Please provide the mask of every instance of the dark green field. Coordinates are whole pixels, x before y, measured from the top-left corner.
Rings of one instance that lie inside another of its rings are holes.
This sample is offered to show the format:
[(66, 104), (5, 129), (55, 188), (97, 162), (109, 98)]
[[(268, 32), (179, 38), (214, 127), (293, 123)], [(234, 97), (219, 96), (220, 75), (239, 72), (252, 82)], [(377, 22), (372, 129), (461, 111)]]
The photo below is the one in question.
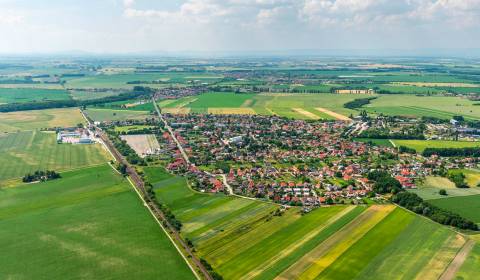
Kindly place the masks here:
[(429, 200), (428, 202), (436, 206), (441, 208), (458, 214), (477, 223), (480, 223), (480, 195), (471, 195), (467, 196), (463, 196), (446, 198), (441, 199)]
[(0, 190), (0, 257), (0, 274), (2, 279), (194, 279), (192, 272), (159, 226), (144, 207), (128, 182), (122, 177), (116, 174), (109, 165), (62, 173), (62, 178), (54, 181)]

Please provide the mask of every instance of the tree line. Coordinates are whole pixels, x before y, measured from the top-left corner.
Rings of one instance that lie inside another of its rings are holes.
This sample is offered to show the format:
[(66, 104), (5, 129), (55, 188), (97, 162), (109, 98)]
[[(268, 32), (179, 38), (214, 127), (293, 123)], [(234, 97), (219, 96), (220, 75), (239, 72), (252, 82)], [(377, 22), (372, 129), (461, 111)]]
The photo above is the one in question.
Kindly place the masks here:
[(46, 181), (61, 178), (60, 174), (54, 171), (50, 170), (44, 171), (38, 170), (31, 174), (29, 173), (25, 175), (22, 179), (23, 182), (26, 183), (41, 181)]
[(348, 109), (357, 109), (368, 104), (370, 104), (371, 101), (377, 98), (378, 97), (370, 97), (368, 98), (361, 98), (355, 99), (352, 101), (345, 103), (343, 106)]
[(437, 155), (443, 157), (480, 157), (480, 147), (465, 147), (463, 148), (427, 148), (423, 151), (422, 155), (426, 157), (429, 157), (433, 155)]
[(377, 171), (379, 170), (370, 172), (367, 176), (368, 179), (374, 182), (373, 189), (376, 193), (383, 194), (389, 193), (393, 194), (391, 201), (416, 213), (427, 217), (439, 223), (456, 227), (462, 229), (478, 230), (477, 224), (457, 214), (445, 210), (435, 206), (425, 201), (415, 193), (408, 192), (403, 189), (399, 181), (394, 178), (386, 171)]
[(401, 192), (396, 194), (392, 198), (392, 202), (396, 203), (416, 213), (427, 217), (441, 224), (456, 227), (461, 229), (478, 230), (478, 226), (473, 222), (456, 214), (440, 208), (429, 203), (424, 201), (421, 197), (414, 193), (408, 192)]

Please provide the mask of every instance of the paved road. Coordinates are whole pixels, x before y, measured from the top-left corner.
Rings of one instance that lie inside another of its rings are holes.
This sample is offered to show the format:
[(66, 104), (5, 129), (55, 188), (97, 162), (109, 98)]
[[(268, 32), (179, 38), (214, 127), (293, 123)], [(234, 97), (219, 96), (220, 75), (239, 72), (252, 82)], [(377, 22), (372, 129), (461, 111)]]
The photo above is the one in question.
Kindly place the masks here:
[(169, 132), (171, 136), (176, 144), (182, 155), (182, 156), (188, 165), (190, 165), (191, 164), (187, 155), (184, 150), (182, 146), (176, 137), (175, 134), (172, 129), (169, 125), (168, 123), (163, 117), (159, 109), (157, 103), (156, 105), (155, 99), (152, 99), (155, 109), (161, 121), (164, 123), (165, 127)]
[(96, 134), (98, 134), (104, 143), (118, 162), (127, 165), (127, 173), (133, 182), (134, 186), (137, 190), (143, 197), (148, 206), (154, 214), (158, 220), (162, 222), (165, 227), (166, 227), (177, 244), (181, 245), (182, 248), (186, 255), (185, 257), (191, 259), (192, 261), (201, 273), (204, 279), (213, 280), (208, 271), (200, 261), (197, 256), (194, 255), (190, 248), (182, 238), (179, 233), (169, 222), (166, 218), (163, 212), (147, 195), (143, 181), (136, 171), (134, 167), (130, 165), (122, 155), (118, 151), (105, 133), (101, 129), (96, 129)]

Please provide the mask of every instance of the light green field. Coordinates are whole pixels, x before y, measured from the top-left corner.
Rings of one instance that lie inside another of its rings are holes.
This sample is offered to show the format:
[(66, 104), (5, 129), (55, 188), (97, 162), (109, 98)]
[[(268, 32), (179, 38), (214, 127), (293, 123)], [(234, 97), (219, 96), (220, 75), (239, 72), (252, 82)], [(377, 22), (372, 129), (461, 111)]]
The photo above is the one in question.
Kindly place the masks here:
[(20, 103), (40, 101), (59, 100), (66, 100), (70, 99), (69, 93), (64, 90), (36, 89), (7, 88), (0, 88), (0, 103)]
[(480, 245), (477, 243), (473, 248), (471, 252), (459, 270), (455, 278), (455, 280), (472, 280), (477, 279), (478, 275), (478, 271), (480, 266)]
[(1, 278), (10, 279), (195, 279), (189, 268), (168, 238), (151, 216), (126, 180), (107, 165), (63, 173), (62, 178), (53, 181), (4, 189), (0, 193), (0, 258), (1, 262), (0, 271)]
[[(127, 73), (125, 74), (99, 75), (67, 79), (66, 88), (81, 89), (101, 88), (104, 89), (130, 89), (136, 86), (146, 86), (154, 88), (167, 86), (169, 84), (185, 83), (189, 81), (197, 80), (201, 82), (211, 82), (222, 78), (221, 76), (203, 73), (190, 73), (186, 72), (182, 73), (175, 73)], [(126, 84), (134, 81), (150, 82), (155, 81), (162, 81), (164, 84)]]
[(95, 121), (101, 121), (99, 122), (108, 121), (118, 121), (129, 120), (142, 119), (151, 118), (151, 117), (148, 111), (143, 111), (123, 110), (101, 109), (92, 109), (90, 108), (84, 111), (89, 117)]
[(102, 92), (88, 91), (71, 91), (70, 94), (74, 100), (87, 100), (98, 99), (113, 96), (119, 95), (121, 92), (111, 91)]
[(475, 120), (480, 119), (480, 106), (474, 106), (474, 102), (464, 98), (456, 97), (430, 96), (425, 96), (403, 95), (382, 95), (363, 108), (372, 113), (390, 115), (401, 115), (418, 117), (425, 116), (430, 116), (444, 119), (448, 119), (455, 115), (463, 115), (466, 119)]
[[(159, 105), (168, 108), (185, 107), (190, 108), (193, 113), (207, 113), (210, 108), (236, 108), (253, 109), (257, 114), (270, 115), (277, 115), (285, 117), (300, 119), (333, 119), (335, 118), (314, 108), (323, 108), (347, 116), (351, 114), (358, 114), (358, 112), (344, 108), (344, 104), (355, 99), (368, 96), (348, 95), (340, 95), (327, 93), (319, 94), (247, 94), (223, 93), (206, 93), (193, 98), (189, 97), (180, 99), (176, 101), (165, 101)], [(308, 112), (303, 114), (301, 110)]]
[[(427, 176), (424, 181), (417, 183), (418, 187), (417, 189), (408, 190), (415, 193), (421, 197), (426, 200), (437, 199), (443, 199), (451, 197), (461, 196), (476, 195), (480, 194), (480, 188), (476, 187), (466, 188), (456, 188), (453, 182), (446, 178), (442, 177)], [(448, 196), (443, 196), (438, 193), (441, 189), (446, 189)]]
[(472, 147), (476, 147), (480, 146), (480, 142), (455, 141), (435, 140), (391, 140), (398, 146), (405, 146), (414, 149), (418, 152), (423, 152), (427, 148), (459, 148)]
[(99, 144), (82, 145), (62, 144), (57, 144), (56, 139), (56, 134), (48, 132), (26, 131), (15, 133), (5, 134), (0, 136), (0, 152), (2, 156), (0, 158), (0, 180), (15, 178), (24, 176), (27, 172), (33, 172), (37, 170), (54, 170), (58, 171), (71, 169), (104, 163), (110, 159), (107, 153)]
[(5, 113), (0, 113), (0, 132), (14, 132), (24, 130), (35, 130), (44, 128), (67, 127), (75, 127), (80, 123), (86, 123), (78, 108), (66, 108), (64, 109), (50, 109), (42, 110), (24, 111)]

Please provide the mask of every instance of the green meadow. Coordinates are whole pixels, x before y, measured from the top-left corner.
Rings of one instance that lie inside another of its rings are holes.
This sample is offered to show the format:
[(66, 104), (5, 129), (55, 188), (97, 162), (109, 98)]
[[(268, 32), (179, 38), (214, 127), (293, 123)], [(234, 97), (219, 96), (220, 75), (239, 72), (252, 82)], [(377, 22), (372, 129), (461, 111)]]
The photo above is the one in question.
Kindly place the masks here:
[(127, 120), (144, 119), (153, 117), (146, 111), (123, 110), (115, 109), (99, 109), (89, 108), (84, 111), (89, 117), (95, 121), (120, 121)]
[(457, 141), (437, 140), (392, 140), (396, 146), (405, 146), (414, 149), (419, 153), (423, 152), (427, 148), (459, 148), (472, 147), (476, 147), (480, 146), (480, 142)]
[[(226, 110), (234, 108), (252, 109), (255, 113), (265, 115), (277, 115), (285, 117), (301, 119), (335, 119), (315, 108), (323, 108), (347, 116), (351, 114), (357, 115), (358, 112), (343, 107), (345, 103), (360, 97), (359, 96), (350, 94), (340, 95), (327, 93), (315, 94), (305, 94), (301, 93), (291, 94), (246, 94), (224, 93), (206, 93), (193, 98), (189, 97), (180, 99), (174, 102), (160, 103), (160, 106), (166, 108), (190, 108), (192, 112), (199, 113), (207, 113), (209, 108), (221, 108)], [(301, 113), (305, 111), (308, 113)]]
[(428, 116), (440, 118), (444, 119), (448, 119), (455, 115), (461, 115), (470, 120), (476, 120), (480, 119), (480, 107), (473, 105), (476, 103), (465, 98), (456, 97), (434, 96), (427, 96), (405, 95), (381, 95), (370, 103), (362, 108), (371, 113), (389, 115), (399, 115), (417, 117)]
[(108, 161), (109, 157), (106, 151), (98, 144), (81, 145), (63, 144), (57, 144), (56, 139), (56, 134), (51, 132), (23, 131), (25, 132), (12, 133), (0, 135), (0, 152), (2, 155), (0, 158), (0, 180), (22, 177), (27, 173), (39, 170), (51, 170), (60, 171), (104, 163)]
[(38, 89), (24, 88), (0, 88), (0, 104), (5, 103), (20, 103), (40, 101), (61, 100), (65, 100), (70, 99), (69, 93), (64, 90)]
[(62, 178), (53, 181), (8, 188), (0, 191), (0, 245), (2, 249), (0, 256), (0, 275), (6, 279), (179, 279), (195, 279), (193, 274), (166, 235), (142, 203), (127, 181), (106, 164), (102, 166), (61, 173)]

